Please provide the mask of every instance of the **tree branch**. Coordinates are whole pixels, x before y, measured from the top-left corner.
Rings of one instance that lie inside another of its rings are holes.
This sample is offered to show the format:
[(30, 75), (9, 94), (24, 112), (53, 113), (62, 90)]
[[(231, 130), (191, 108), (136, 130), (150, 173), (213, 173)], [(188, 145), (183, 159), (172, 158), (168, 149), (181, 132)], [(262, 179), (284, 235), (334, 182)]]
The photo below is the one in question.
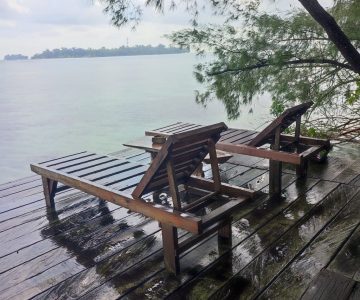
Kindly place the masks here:
[[(333, 60), (327, 59), (323, 59), (312, 58), (308, 59), (301, 59), (284, 62), (283, 65), (288, 65), (309, 64), (326, 64), (354, 71), (354, 70), (350, 65), (346, 64)], [(232, 69), (227, 69), (215, 72), (208, 73), (207, 75), (212, 76), (221, 75), (227, 73), (238, 73), (246, 71), (249, 71), (266, 67), (275, 66), (275, 64), (273, 63), (269, 63), (269, 61), (264, 61), (266, 62), (261, 62), (257, 64), (252, 65), (243, 67), (244, 68)]]
[(360, 74), (360, 54), (357, 50), (352, 44), (349, 39), (339, 26), (333, 17), (319, 4), (317, 0), (299, 0), (299, 1), (314, 19), (323, 27), (330, 39), (335, 45), (346, 60), (352, 67), (354, 72)]

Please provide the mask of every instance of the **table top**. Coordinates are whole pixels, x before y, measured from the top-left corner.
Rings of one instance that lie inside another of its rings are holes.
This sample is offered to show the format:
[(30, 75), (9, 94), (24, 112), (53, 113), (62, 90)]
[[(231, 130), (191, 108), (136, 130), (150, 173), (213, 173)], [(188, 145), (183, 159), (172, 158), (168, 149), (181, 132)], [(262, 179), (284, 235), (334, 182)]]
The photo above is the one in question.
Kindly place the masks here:
[(135, 148), (147, 151), (147, 152), (158, 153), (163, 145), (164, 144), (154, 144), (152, 141), (152, 137), (150, 136), (145, 136), (123, 144), (124, 146), (129, 147)]
[[(152, 141), (152, 137), (150, 136), (146, 136), (139, 138), (130, 142), (122, 144), (125, 146), (139, 149), (152, 153), (158, 153), (160, 150), (163, 144), (154, 144)], [(216, 150), (219, 163), (223, 163), (225, 162), (232, 157), (232, 154), (219, 150)], [(209, 156), (210, 155), (207, 155), (204, 160), (204, 162), (209, 163), (210, 163)]]

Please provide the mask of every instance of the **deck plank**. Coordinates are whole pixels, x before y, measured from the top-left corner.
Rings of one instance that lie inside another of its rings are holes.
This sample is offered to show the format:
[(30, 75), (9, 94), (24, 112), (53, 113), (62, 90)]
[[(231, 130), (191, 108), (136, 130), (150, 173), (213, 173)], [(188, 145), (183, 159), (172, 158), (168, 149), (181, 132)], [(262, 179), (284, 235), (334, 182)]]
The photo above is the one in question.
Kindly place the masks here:
[[(261, 295), (260, 299), (276, 298), (277, 297), (283, 298), (300, 297), (305, 291), (310, 283), (318, 274), (330, 261), (332, 257), (339, 249), (344, 241), (359, 224), (360, 203), (359, 199), (360, 195), (358, 194), (346, 204), (323, 230), (311, 240), (310, 244), (302, 250), (265, 290)], [(284, 289), (285, 285), (288, 288)]]
[(347, 241), (345, 242), (343, 246), (332, 260), (327, 268), (332, 271), (336, 272), (351, 279), (356, 277), (356, 281), (360, 279), (357, 275), (360, 268), (360, 251), (359, 247), (360, 237), (360, 226), (353, 232), (353, 234), (349, 236)]
[[(334, 189), (334, 184), (327, 183), (315, 184), (309, 191), (304, 198), (306, 189), (298, 194), (294, 188), (293, 194), (287, 198), (286, 202), (276, 203), (266, 203), (261, 207), (253, 212), (250, 216), (243, 218), (239, 224), (238, 228), (244, 229), (240, 232), (245, 235), (238, 245), (233, 247), (231, 255), (232, 266), (226, 271), (219, 271), (222, 267), (222, 262), (226, 257), (214, 262), (211, 267), (201, 272), (191, 280), (167, 296), (173, 299), (181, 299), (187, 294), (194, 295), (202, 293), (205, 299), (211, 295), (217, 299), (221, 299), (229, 293), (234, 296), (238, 293), (239, 281), (243, 272), (253, 267), (253, 264), (257, 265), (262, 253), (268, 253), (272, 249), (271, 244), (284, 234), (291, 228), (296, 225), (298, 220), (302, 220), (305, 218), (297, 211), (302, 211), (306, 214), (306, 209), (310, 211), (316, 204), (324, 200), (324, 197)], [(312, 199), (313, 203), (306, 205), (308, 199)], [(294, 217), (289, 219), (288, 215), (293, 215)], [(216, 276), (220, 273), (223, 276)], [(208, 287), (204, 291), (204, 286)], [(163, 290), (168, 291), (167, 287)]]
[(319, 274), (311, 283), (301, 298), (303, 300), (346, 300), (351, 296), (352, 292), (356, 285), (356, 281), (350, 279), (339, 274), (326, 270), (322, 270)]
[[(70, 290), (72, 286), (78, 286), (77, 280), (81, 280), (78, 278), (84, 278), (84, 276), (89, 277), (91, 277), (87, 279), (90, 286), (91, 283), (91, 286), (86, 288), (93, 288), (102, 283), (107, 278), (102, 278), (101, 280), (97, 277), (96, 276), (96, 281), (93, 281), (93, 278), (88, 274), (93, 274), (94, 270), (90, 269), (90, 270), (83, 271), (88, 275), (85, 275), (82, 273), (78, 275), (76, 280), (74, 279), (61, 283), (62, 288), (58, 287), (51, 290), (53, 291), (48, 291), (43, 295), (40, 297), (48, 297), (51, 295), (57, 295), (57, 290), (62, 290), (64, 286), (68, 287)], [(160, 240), (157, 245), (157, 249), (156, 247), (154, 251), (160, 252), (162, 246), (161, 241), (161, 237)], [(123, 269), (122, 268), (119, 268), (112, 270), (112, 272), (119, 272)], [(162, 257), (160, 253), (157, 255), (161, 258), (160, 261), (162, 261)], [(111, 262), (111, 265), (116, 264), (118, 267), (118, 264), (114, 262)], [(78, 287), (78, 297), (80, 294), (79, 288)], [(104, 262), (104, 264), (110, 264), (110, 262)], [(83, 293), (87, 292), (84, 286), (84, 290)], [(157, 236), (160, 233), (156, 232)], [(136, 244), (134, 247), (138, 247)]]
[[(98, 206), (99, 201), (95, 198), (91, 196), (87, 196), (84, 193), (78, 192), (72, 202), (68, 195), (66, 195), (67, 205), (63, 207), (61, 199), (56, 198), (57, 205), (58, 217), (65, 222), (67, 217), (71, 218), (67, 222), (73, 227), (81, 221), (83, 220), (86, 215), (86, 211), (90, 210), (91, 211)], [(7, 236), (12, 239), (25, 235), (28, 233), (33, 231), (37, 228), (42, 229), (45, 225), (48, 216), (41, 210), (31, 211), (21, 218), (12, 219), (8, 227), (12, 229), (2, 234), (5, 242)], [(131, 179), (122, 184), (124, 186), (133, 186), (140, 180), (140, 175), (134, 179)], [(229, 164), (221, 167), (222, 173), (223, 174), (232, 169), (233, 165)], [(107, 202), (107, 206), (112, 207), (111, 211), (120, 207)], [(19, 226), (14, 226), (13, 220), (14, 221), (22, 222)], [(50, 227), (52, 227), (52, 231), (57, 232), (56, 228), (50, 222)], [(33, 251), (32, 256), (36, 255), (37, 251)], [(34, 241), (34, 237), (32, 236), (28, 239)], [(4, 229), (5, 222), (2, 225)], [(62, 231), (64, 230), (62, 222)], [(92, 213), (90, 214), (96, 215), (96, 213)], [(133, 184), (129, 185), (130, 181)], [(79, 220), (79, 213), (81, 218)], [(6, 249), (7, 252), (10, 249)]]
[[(0, 298), (6, 299), (35, 297), (39, 299), (46, 299), (50, 297), (87, 299), (92, 297), (114, 299), (122, 295), (127, 299), (150, 297), (159, 298), (168, 297), (172, 299), (208, 297), (222, 298), (226, 295), (235, 298), (299, 298), (315, 284), (318, 275), (322, 269), (359, 282), (360, 253), (357, 249), (360, 238), (360, 197), (357, 191), (360, 186), (360, 155), (357, 145), (342, 145), (335, 147), (326, 164), (311, 163), (307, 180), (295, 181), (294, 170), (291, 166), (284, 166), (283, 183), (285, 187), (283, 201), (273, 202), (263, 196), (245, 205), (234, 214), (232, 251), (226, 248), (218, 248), (216, 236), (212, 236), (190, 249), (181, 256), (182, 273), (177, 277), (170, 276), (164, 269), (162, 257), (162, 240), (157, 223), (118, 206), (100, 200), (73, 189), (65, 190), (56, 195), (57, 215), (47, 215), (44, 204), (41, 182), (34, 176), (0, 185), (0, 237), (4, 242), (0, 247)], [(74, 174), (113, 185), (122, 190), (131, 191), (139, 180), (150, 161), (150, 155), (136, 150), (115, 152), (109, 157), (101, 157), (93, 160), (81, 153), (73, 157), (64, 157), (58, 164)], [(235, 154), (228, 162), (220, 166), (223, 181), (250, 188), (266, 191), (268, 184), (268, 167), (267, 160)], [(115, 163), (114, 157), (128, 159), (134, 166), (121, 175), (127, 166)], [(360, 293), (359, 283), (355, 283), (349, 295), (350, 299), (356, 299)], [(333, 295), (341, 294), (342, 286), (333, 284)], [(204, 165), (206, 178), (212, 177), (209, 165)], [(239, 133), (230, 130), (224, 137), (233, 138)]]
[[(127, 283), (123, 285), (127, 288), (135, 283), (140, 285), (138, 289), (127, 295), (127, 297), (138, 298), (140, 293), (145, 292), (150, 297), (161, 298), (166, 295), (160, 293), (169, 293), (172, 289), (177, 288), (179, 284), (183, 283), (191, 278), (202, 269), (207, 268), (209, 264), (216, 264), (218, 254), (216, 238), (212, 238), (209, 242), (204, 243), (203, 246), (197, 248), (184, 255), (181, 259), (182, 270), (181, 277), (174, 278), (169, 276), (163, 268), (161, 273), (156, 273), (155, 276), (151, 276), (153, 271), (150, 266), (160, 266), (155, 269), (161, 268), (161, 261), (144, 262), (142, 266), (138, 266), (131, 271), (132, 274), (138, 273), (141, 268), (141, 275), (137, 276), (136, 281), (128, 282), (126, 278), (127, 274), (118, 275), (117, 281)], [(238, 243), (244, 240), (256, 229), (244, 227), (249, 223), (254, 222), (254, 227), (261, 227), (271, 216), (270, 212), (276, 208), (276, 205), (271, 207), (267, 201), (256, 206), (256, 208), (250, 211), (246, 208), (237, 212), (234, 216), (233, 230), (238, 233), (233, 237), (234, 247)], [(111, 282), (88, 295), (90, 297), (98, 297), (103, 293), (103, 289), (107, 289), (108, 285), (114, 284)], [(116, 290), (128, 293), (125, 289), (119, 286), (115, 286)], [(147, 282), (143, 287), (142, 280), (144, 282), (147, 277)], [(290, 190), (294, 188), (295, 184), (290, 185)], [(245, 233), (238, 229), (243, 227)], [(158, 286), (156, 290), (152, 289), (153, 286)], [(194, 261), (197, 261), (196, 265), (194, 267)], [(261, 210), (265, 214), (261, 215)], [(156, 295), (151, 293), (156, 291)], [(223, 271), (219, 274), (223, 274), (224, 270)], [(174, 297), (171, 294), (170, 298)]]

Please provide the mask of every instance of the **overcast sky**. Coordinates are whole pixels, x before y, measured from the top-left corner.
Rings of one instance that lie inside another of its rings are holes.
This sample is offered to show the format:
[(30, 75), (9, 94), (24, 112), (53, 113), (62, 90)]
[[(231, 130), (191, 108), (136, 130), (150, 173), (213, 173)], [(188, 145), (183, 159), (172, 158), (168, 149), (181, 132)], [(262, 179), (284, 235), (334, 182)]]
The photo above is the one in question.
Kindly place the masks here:
[[(118, 29), (110, 25), (109, 17), (103, 13), (103, 7), (94, 0), (0, 0), (0, 59), (7, 54), (18, 54), (32, 55), (47, 49), (66, 47), (98, 48), (103, 46), (108, 47), (119, 47), (128, 41), (129, 45), (142, 44), (151, 44), (156, 45), (160, 43), (168, 44), (167, 40), (162, 35), (189, 26), (189, 16), (185, 13), (183, 8), (162, 15), (149, 9), (145, 12), (144, 19), (134, 32), (128, 27)], [(298, 0), (277, 0), (275, 5), (273, 0), (267, 0), (271, 2), (271, 7), (283, 7), (285, 3), (298, 3)], [(204, 21), (214, 21), (214, 17), (204, 12), (202, 16)]]
[[(163, 34), (188, 26), (188, 18), (185, 14), (180, 12), (163, 15), (156, 13), (148, 12), (143, 21), (134, 32), (129, 28), (118, 29), (110, 25), (109, 17), (102, 12), (103, 7), (99, 4), (90, 0), (0, 0), (0, 58), (7, 54), (21, 53), (27, 55), (32, 55), (48, 48), (71, 47), (116, 47), (126, 44), (128, 38), (129, 45), (140, 44), (149, 44), (168, 43)], [(152, 18), (146, 17), (151, 14)]]

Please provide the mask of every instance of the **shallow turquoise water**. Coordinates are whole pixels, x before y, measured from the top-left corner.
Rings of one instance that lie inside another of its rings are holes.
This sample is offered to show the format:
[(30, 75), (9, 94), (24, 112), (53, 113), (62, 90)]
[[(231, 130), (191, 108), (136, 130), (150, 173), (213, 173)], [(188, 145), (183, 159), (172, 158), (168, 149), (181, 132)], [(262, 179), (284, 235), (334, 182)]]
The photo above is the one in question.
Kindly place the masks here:
[(245, 107), (239, 120), (228, 123), (223, 105), (216, 101), (208, 105), (206, 109), (194, 102), (194, 90), (200, 87), (193, 77), (193, 66), (198, 60), (191, 54), (176, 55), (121, 57), (104, 58), (62, 59), (26, 61), (0, 61), (0, 183), (31, 174), (29, 167), (29, 162), (36, 162), (59, 155), (85, 150), (107, 153), (121, 149), (123, 143), (143, 135), (145, 129), (151, 129), (177, 121), (195, 122), (205, 124), (224, 121), (231, 126), (254, 129), (267, 120), (270, 102), (267, 96), (253, 103), (254, 114), (248, 114), (249, 107)]

